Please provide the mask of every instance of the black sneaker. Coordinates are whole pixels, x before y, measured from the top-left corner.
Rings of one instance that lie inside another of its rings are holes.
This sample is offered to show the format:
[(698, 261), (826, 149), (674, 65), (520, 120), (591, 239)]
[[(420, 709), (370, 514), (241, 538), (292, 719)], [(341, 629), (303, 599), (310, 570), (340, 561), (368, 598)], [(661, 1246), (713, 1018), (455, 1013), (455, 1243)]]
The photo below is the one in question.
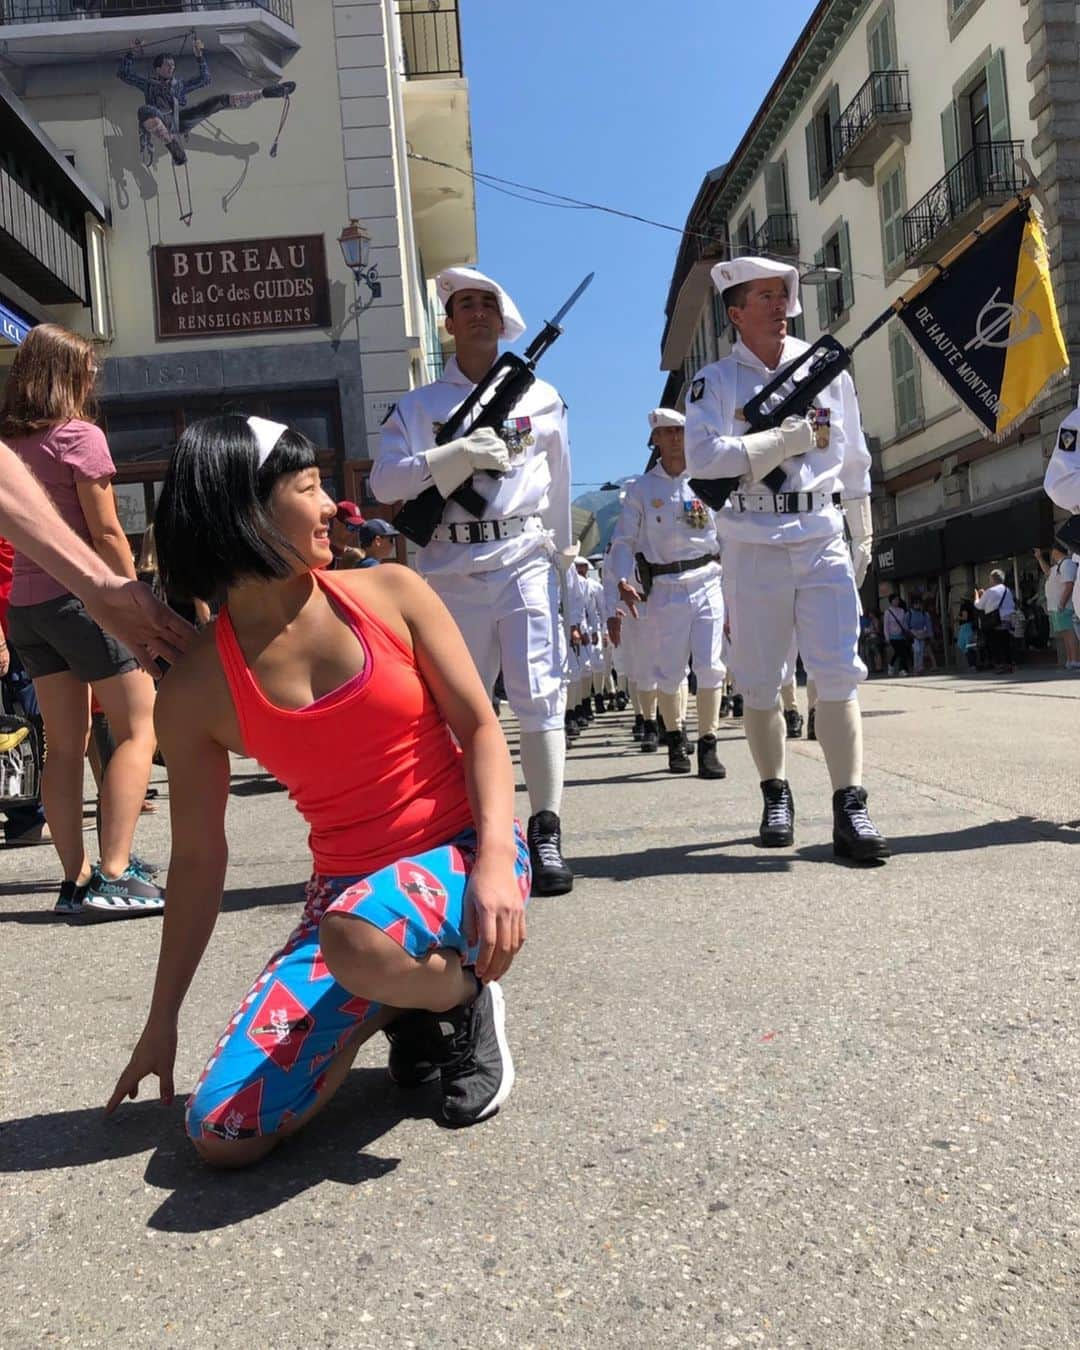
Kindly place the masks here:
[(514, 1082), (514, 1067), (505, 1034), (505, 1006), (501, 986), (493, 981), (482, 987), (474, 1002), (442, 1014), (430, 1014), (442, 1044), (442, 1052), (438, 1057), (443, 1096), (442, 1117), (446, 1124), (457, 1127), (469, 1126), (492, 1116), (508, 1097)]
[(792, 846), (794, 837), (795, 808), (789, 784), (786, 780), (771, 779), (761, 782), (764, 806), (759, 835), (759, 846), (767, 848)]
[(688, 752), (685, 734), (681, 731), (677, 730), (669, 733), (667, 737), (668, 759), (668, 771), (677, 774), (691, 773), (692, 769), (692, 763)]
[(87, 885), (81, 886), (72, 881), (66, 880), (61, 883), (58, 896), (53, 909), (53, 913), (68, 916), (81, 914), (83, 910), (83, 903), (86, 893)]
[(642, 715), (639, 713), (635, 715), (633, 726), (631, 732), (632, 739), (639, 742), (642, 740), (645, 721)]
[(701, 735), (697, 746), (698, 776), (705, 779), (722, 779), (726, 777), (726, 768), (717, 756), (717, 737), (713, 735)]
[(541, 811), (529, 819), (527, 830), (527, 835), (532, 871), (532, 881), (531, 894), (537, 896), (554, 896), (569, 893), (573, 887), (573, 873), (561, 855), (561, 829), (559, 816), (549, 811)]
[(297, 86), (295, 81), (284, 81), (266, 86), (262, 90), (263, 97), (269, 99), (290, 97), (295, 91)]
[(890, 846), (874, 825), (868, 814), (866, 789), (860, 786), (849, 786), (833, 793), (834, 826), (833, 833), (834, 856), (862, 863), (883, 861), (892, 855)]
[(432, 1059), (431, 1013), (424, 1011), (407, 1011), (383, 1030), (391, 1046), (387, 1066), (388, 1077), (401, 1089), (412, 1090), (439, 1077), (439, 1069)]
[(643, 724), (640, 748), (643, 753), (655, 753), (659, 746), (659, 733), (657, 721), (645, 720)]
[(796, 709), (788, 709), (783, 712), (786, 726), (786, 739), (797, 739), (802, 738), (804, 722), (801, 713)]
[(120, 877), (113, 879), (106, 878), (99, 866), (94, 869), (83, 900), (82, 912), (87, 918), (116, 919), (161, 915), (165, 905), (165, 891), (146, 879), (130, 865)]
[(731, 705), (732, 718), (743, 718), (744, 702), (743, 697), (740, 693), (732, 696)]
[(817, 741), (815, 718), (815, 709), (811, 708), (808, 713), (806, 733), (806, 737), (808, 741)]

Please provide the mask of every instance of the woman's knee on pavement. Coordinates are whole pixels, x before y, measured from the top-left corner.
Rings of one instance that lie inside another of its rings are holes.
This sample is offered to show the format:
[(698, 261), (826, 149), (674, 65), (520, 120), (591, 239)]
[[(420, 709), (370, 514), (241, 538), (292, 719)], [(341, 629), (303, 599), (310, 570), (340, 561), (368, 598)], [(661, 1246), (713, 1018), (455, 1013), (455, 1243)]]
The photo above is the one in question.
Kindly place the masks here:
[(211, 1137), (192, 1139), (193, 1145), (201, 1160), (209, 1166), (219, 1169), (238, 1169), (251, 1166), (263, 1160), (280, 1141), (281, 1135), (276, 1134), (268, 1136), (246, 1139), (229, 1140)]

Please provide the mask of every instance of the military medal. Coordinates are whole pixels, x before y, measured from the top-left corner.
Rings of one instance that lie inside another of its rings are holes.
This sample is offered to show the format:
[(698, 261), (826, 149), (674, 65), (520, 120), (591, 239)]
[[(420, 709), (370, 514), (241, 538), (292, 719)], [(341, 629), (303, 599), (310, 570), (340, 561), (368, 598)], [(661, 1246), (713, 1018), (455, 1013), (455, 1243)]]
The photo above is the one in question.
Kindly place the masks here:
[(812, 410), (814, 433), (816, 448), (820, 450), (826, 449), (830, 442), (831, 414), (829, 409), (815, 406)]
[(500, 436), (512, 456), (521, 455), (536, 442), (532, 430), (530, 417), (522, 417), (505, 421), (501, 429)]

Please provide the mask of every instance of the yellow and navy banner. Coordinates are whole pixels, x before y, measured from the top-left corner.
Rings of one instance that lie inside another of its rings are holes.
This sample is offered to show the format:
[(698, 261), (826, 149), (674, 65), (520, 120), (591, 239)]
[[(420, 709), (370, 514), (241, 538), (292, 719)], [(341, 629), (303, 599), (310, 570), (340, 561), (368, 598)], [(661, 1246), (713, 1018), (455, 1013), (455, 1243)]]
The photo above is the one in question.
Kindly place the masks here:
[(1068, 356), (1054, 300), (1042, 223), (1027, 193), (1009, 203), (941, 260), (939, 271), (923, 279), (895, 304), (899, 319), (930, 364), (993, 439), (1001, 439), (1021, 420), (1049, 384), (1068, 370)]

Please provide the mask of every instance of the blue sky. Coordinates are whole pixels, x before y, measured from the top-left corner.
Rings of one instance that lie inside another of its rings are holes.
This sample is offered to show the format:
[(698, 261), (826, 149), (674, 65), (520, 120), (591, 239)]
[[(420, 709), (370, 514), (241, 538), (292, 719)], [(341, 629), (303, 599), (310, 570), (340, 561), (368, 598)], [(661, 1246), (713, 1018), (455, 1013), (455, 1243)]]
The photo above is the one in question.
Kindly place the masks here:
[[(461, 0), (464, 60), (471, 91), (474, 166), (476, 170), (641, 214), (680, 227), (705, 173), (729, 157), (814, 7), (813, 0), (621, 0)], [(479, 266), (506, 286), (528, 323), (531, 336), (589, 270), (597, 279), (567, 321), (566, 332), (542, 363), (542, 375), (558, 386), (569, 406), (575, 481), (581, 488), (640, 470), (648, 431), (645, 414), (657, 403), (665, 377), (659, 370), (659, 340), (679, 235), (599, 213), (534, 206), (478, 185)]]

